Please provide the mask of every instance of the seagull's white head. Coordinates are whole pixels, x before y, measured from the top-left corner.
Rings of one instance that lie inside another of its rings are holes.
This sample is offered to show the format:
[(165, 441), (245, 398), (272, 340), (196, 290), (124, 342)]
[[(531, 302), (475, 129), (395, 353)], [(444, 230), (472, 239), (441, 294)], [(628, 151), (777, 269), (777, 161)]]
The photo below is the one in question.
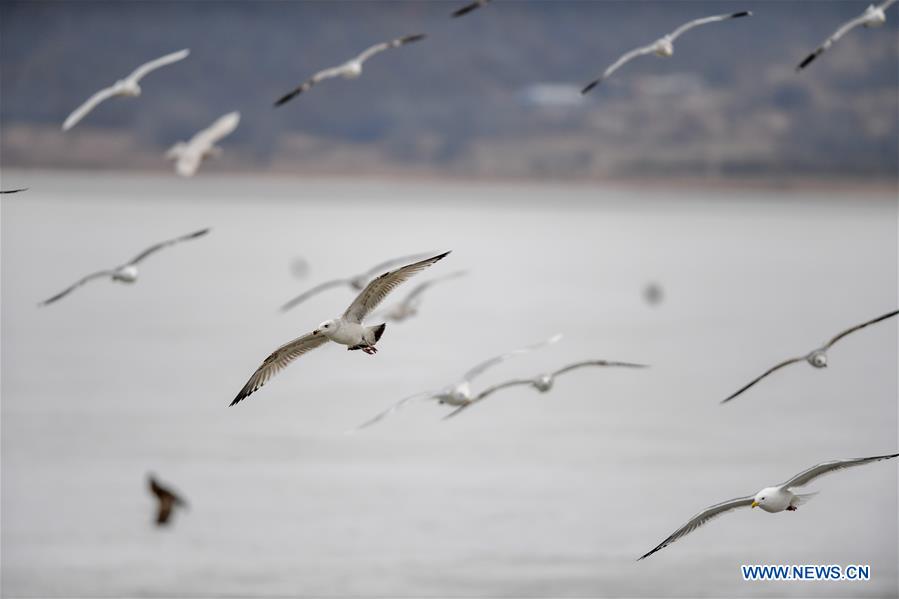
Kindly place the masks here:
[(665, 57), (671, 57), (674, 52), (673, 44), (670, 38), (666, 36), (662, 38), (656, 42), (656, 46), (654, 51), (658, 56)]
[(771, 513), (783, 511), (789, 505), (792, 498), (792, 494), (784, 491), (778, 487), (768, 487), (759, 491), (755, 496), (751, 505), (752, 508), (759, 507), (763, 510)]
[(544, 374), (535, 378), (532, 382), (535, 388), (541, 392), (547, 392), (552, 388), (554, 380), (552, 376), (548, 374)]
[(323, 322), (313, 331), (313, 335), (323, 335), (330, 338), (336, 331), (337, 327), (337, 322), (333, 319)]
[(134, 265), (126, 265), (118, 269), (113, 273), (112, 278), (115, 281), (126, 283), (132, 283), (136, 281), (138, 277), (138, 268)]
[(807, 360), (811, 365), (817, 368), (827, 368), (827, 356), (825, 352), (821, 350), (817, 350), (808, 355)]

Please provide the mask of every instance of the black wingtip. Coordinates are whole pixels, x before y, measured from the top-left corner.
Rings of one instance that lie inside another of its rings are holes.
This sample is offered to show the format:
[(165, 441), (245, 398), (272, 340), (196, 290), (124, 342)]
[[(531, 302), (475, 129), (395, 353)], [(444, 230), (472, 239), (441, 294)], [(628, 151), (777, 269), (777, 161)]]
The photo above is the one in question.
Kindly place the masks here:
[(406, 44), (414, 42), (419, 41), (426, 38), (426, 34), (415, 34), (400, 38), (401, 44)]
[(282, 105), (294, 98), (296, 96), (300, 94), (302, 90), (295, 90), (285, 95), (280, 98), (274, 103), (274, 108)]
[(591, 91), (593, 89), (598, 85), (600, 81), (598, 80), (590, 83), (581, 90), (581, 94), (584, 95)]
[(730, 18), (739, 18), (744, 17), (751, 16), (754, 14), (750, 11), (740, 11), (742, 12), (733, 13)]
[(465, 6), (459, 9), (452, 13), (452, 18), (457, 18), (475, 10), (479, 6), (477, 2), (470, 4)]
[(808, 66), (818, 55), (818, 53), (812, 53), (807, 57), (797, 66), (796, 71), (798, 72), (802, 70)]

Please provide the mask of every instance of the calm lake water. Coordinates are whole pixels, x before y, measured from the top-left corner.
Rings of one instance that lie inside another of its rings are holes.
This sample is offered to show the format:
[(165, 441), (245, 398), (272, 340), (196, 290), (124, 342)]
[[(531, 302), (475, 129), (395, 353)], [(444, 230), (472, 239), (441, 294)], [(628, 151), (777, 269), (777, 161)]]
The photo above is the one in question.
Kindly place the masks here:
[[(822, 493), (795, 513), (732, 512), (642, 562), (634, 561), (705, 506), (774, 484), (819, 461), (897, 451), (897, 320), (849, 336), (832, 349), (826, 371), (799, 364), (783, 370), (724, 407), (717, 402), (777, 361), (810, 350), (846, 327), (897, 307), (897, 204), (894, 194), (703, 190), (545, 185), (234, 178), (4, 172), (5, 183), (26, 183), (32, 190), (2, 199), (2, 591), (4, 596), (584, 596), (671, 597), (769, 596), (897, 596), (897, 462), (883, 462), (825, 477), (808, 488)], [(431, 289), (417, 318), (388, 326), (375, 357), (331, 345), (303, 357), (240, 406), (227, 405), (264, 357), (277, 346), (343, 311), (353, 295), (343, 288), (325, 292), (285, 315), (276, 308), (318, 281), (359, 272), (390, 256), (448, 249), (454, 253), (417, 280), (465, 268), (470, 275)], [(421, 402), (354, 436), (343, 433), (400, 398), (447, 383), (482, 359), (558, 333), (566, 337), (554, 346), (508, 362), (479, 378), (475, 388), (593, 357), (649, 363), (651, 370), (585, 369), (561, 378), (550, 394), (512, 389), (445, 423), (443, 406)], [(153, 242), (208, 226), (210, 236), (162, 252), (145, 262), (133, 287), (96, 281), (46, 309), (35, 305), (83, 275), (127, 260)], [(740, 564), (871, 564), (872, 580), (864, 583), (751, 583), (742, 581)], [(168, 530), (156, 530), (144, 476), (151, 470), (183, 492), (192, 505)], [(641, 296), (650, 280), (662, 284), (666, 299), (652, 307)], [(309, 261), (309, 277), (296, 279), (289, 265), (299, 256)]]

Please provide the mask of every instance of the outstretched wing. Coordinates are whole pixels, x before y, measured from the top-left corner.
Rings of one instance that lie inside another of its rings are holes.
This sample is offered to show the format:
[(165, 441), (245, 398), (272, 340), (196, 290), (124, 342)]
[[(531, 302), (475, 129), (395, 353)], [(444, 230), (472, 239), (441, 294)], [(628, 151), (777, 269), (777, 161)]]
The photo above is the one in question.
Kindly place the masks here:
[(753, 496), (747, 496), (726, 501), (712, 506), (697, 514), (684, 525), (673, 533), (653, 549), (640, 557), (638, 561), (643, 559), (662, 549), (700, 527), (719, 515), (741, 507), (748, 507), (752, 504)]
[(673, 41), (682, 34), (696, 27), (716, 22), (737, 18), (752, 16), (751, 11), (743, 11), (734, 13), (718, 15), (696, 19), (682, 25), (672, 32), (669, 35), (670, 40)]
[(16, 193), (28, 190), (30, 188), (21, 188), (17, 189), (5, 190), (0, 190), (0, 194), (9, 194)]
[(840, 333), (834, 337), (825, 345), (823, 349), (828, 349), (839, 340), (848, 335), (856, 331), (886, 319), (890, 318), (899, 314), (899, 309), (852, 327)]
[(470, 401), (458, 407), (443, 418), (445, 420), (454, 417), (464, 410), (481, 401), (495, 392), (508, 387), (526, 385), (533, 385), (532, 381), (527, 379), (515, 379), (489, 387), (480, 393)]
[(539, 343), (505, 353), (478, 364), (463, 375), (462, 381), (469, 382), (490, 368), (514, 356), (525, 353), (553, 344), (562, 338), (562, 334), (557, 334), (550, 338)]
[(356, 57), (356, 61), (363, 63), (373, 56), (388, 49), (398, 47), (424, 39), (426, 36), (423, 34), (416, 34), (398, 38), (387, 42), (380, 43), (372, 46), (365, 50)]
[(581, 90), (581, 94), (586, 94), (616, 71), (623, 65), (629, 61), (637, 57), (652, 53), (655, 47), (655, 43), (629, 51), (621, 56), (611, 65), (605, 70), (601, 76), (588, 84)]
[(438, 283), (465, 275), (467, 271), (457, 271), (441, 277), (438, 277), (421, 283), (412, 289), (412, 291), (400, 302), (404, 305), (409, 306), (428, 288)]
[(372, 267), (363, 273), (363, 276), (370, 278), (382, 273), (387, 269), (398, 264), (407, 264), (414, 261), (418, 261), (433, 255), (432, 253), (418, 253), (420, 254), (409, 255), (391, 259), (378, 264)]
[(206, 228), (182, 236), (158, 243), (146, 249), (126, 264), (131, 265), (136, 265), (150, 255), (162, 249), (176, 244), (185, 241), (197, 238), (205, 235), (212, 229)]
[(584, 367), (593, 366), (629, 367), (634, 368), (646, 368), (648, 365), (634, 363), (600, 360), (591, 360), (589, 361), (584, 361), (568, 365), (552, 373), (552, 376), (555, 377), (569, 371)]
[(318, 285), (293, 298), (287, 302), (280, 308), (282, 312), (287, 311), (299, 304), (303, 302), (310, 297), (326, 289), (339, 286), (347, 285), (350, 282), (346, 279), (336, 279)]
[(370, 426), (399, 410), (409, 402), (416, 399), (429, 399), (434, 397), (434, 393), (430, 391), (427, 391), (404, 398), (394, 404), (387, 409), (348, 432), (354, 432)]
[(117, 90), (115, 86), (111, 86), (103, 89), (97, 92), (93, 95), (80, 106), (73, 111), (65, 120), (62, 126), (62, 131), (67, 131), (77, 124), (81, 120), (99, 104), (117, 94)]
[(477, 0), (453, 12), (451, 16), (455, 18), (462, 16), (488, 3), (491, 0)]
[(134, 70), (127, 78), (136, 83), (140, 81), (144, 76), (157, 69), (172, 63), (182, 60), (188, 56), (190, 52), (188, 48), (172, 53), (171, 53), (143, 64)]
[(205, 129), (195, 134), (191, 139), (189, 143), (204, 148), (210, 147), (234, 131), (240, 122), (240, 114), (237, 110), (224, 115), (219, 118), (211, 125)]
[(113, 275), (113, 271), (105, 270), (93, 273), (84, 277), (69, 287), (49, 298), (39, 303), (38, 306), (45, 306), (57, 301), (84, 284), (94, 279), (100, 278)]
[(308, 333), (283, 345), (270, 354), (253, 374), (231, 403), (230, 406), (235, 405), (253, 393), (265, 384), (276, 374), (300, 356), (326, 343), (328, 339), (325, 335)]
[(898, 0), (887, 0), (877, 7), (881, 10), (886, 10), (890, 6)]
[(794, 363), (802, 361), (804, 357), (795, 357), (787, 360), (774, 366), (726, 398), (720, 403), (725, 403), (733, 399), (747, 390), (772, 373), (784, 367)]
[(347, 309), (343, 316), (347, 321), (359, 323), (394, 289), (412, 276), (436, 263), (450, 253), (449, 251), (439, 255), (401, 267), (395, 270), (385, 273), (369, 282)]
[(308, 90), (321, 81), (339, 76), (341, 72), (341, 67), (333, 67), (318, 72), (298, 86), (277, 100), (274, 105), (277, 107), (289, 101), (298, 95)]
[(813, 61), (851, 30), (856, 27), (864, 24), (867, 20), (864, 14), (845, 23), (833, 34), (818, 47), (815, 51), (810, 54), (798, 65), (796, 70), (799, 71), (807, 67)]
[(805, 486), (815, 479), (824, 475), (839, 470), (882, 460), (896, 458), (899, 454), (897, 453), (884, 455), (849, 459), (834, 460), (818, 464), (796, 475), (779, 486), (785, 488)]

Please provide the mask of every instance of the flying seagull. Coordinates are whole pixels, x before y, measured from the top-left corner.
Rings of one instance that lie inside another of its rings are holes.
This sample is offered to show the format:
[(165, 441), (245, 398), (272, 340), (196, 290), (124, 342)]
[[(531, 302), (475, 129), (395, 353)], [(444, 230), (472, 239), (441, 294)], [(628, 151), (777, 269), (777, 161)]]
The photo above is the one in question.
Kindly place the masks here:
[(886, 21), (885, 10), (897, 0), (887, 0), (878, 6), (871, 5), (859, 16), (845, 23), (820, 46), (813, 52), (806, 57), (797, 67), (797, 72), (803, 70), (820, 55), (851, 30), (860, 25), (867, 28), (882, 26)]
[(421, 294), (430, 287), (443, 281), (459, 277), (465, 275), (465, 271), (457, 271), (447, 275), (429, 280), (421, 283), (414, 288), (410, 292), (402, 301), (389, 309), (382, 312), (382, 317), (390, 321), (401, 322), (413, 316), (417, 315), (421, 301)]
[(489, 0), (477, 0), (472, 2), (453, 12), (451, 16), (454, 18), (460, 17), (486, 5), (491, 1)]
[(548, 339), (536, 344), (502, 354), (485, 361), (473, 367), (458, 380), (438, 391), (427, 391), (404, 398), (386, 410), (380, 413), (357, 427), (355, 431), (368, 427), (395, 412), (414, 399), (436, 399), (439, 404), (447, 404), (451, 406), (463, 406), (472, 402), (473, 398), (470, 386), (472, 380), (489, 369), (515, 356), (535, 350), (557, 342), (562, 337), (560, 333)]
[(586, 94), (604, 80), (610, 76), (624, 64), (635, 58), (653, 53), (661, 57), (670, 57), (674, 54), (673, 43), (679, 36), (693, 28), (707, 24), (737, 18), (752, 16), (752, 12), (746, 11), (720, 15), (696, 19), (685, 24), (668, 34), (648, 45), (627, 52), (605, 70), (599, 78), (591, 82), (582, 89), (581, 93)]
[(811, 365), (816, 368), (823, 368), (827, 367), (827, 358), (826, 351), (838, 341), (844, 337), (856, 331), (899, 314), (899, 309), (888, 313), (845, 330), (834, 337), (823, 346), (810, 352), (806, 355), (788, 359), (772, 367), (756, 378), (720, 402), (723, 403), (727, 402), (733, 399), (772, 373), (786, 366), (805, 360)]
[(39, 306), (44, 306), (57, 301), (91, 280), (108, 277), (113, 281), (124, 283), (134, 283), (138, 277), (138, 270), (137, 265), (143, 260), (152, 254), (162, 249), (181, 242), (197, 238), (207, 234), (211, 230), (207, 228), (186, 235), (158, 243), (146, 249), (128, 262), (112, 269), (99, 271), (86, 276), (59, 293), (39, 303)]
[(291, 299), (281, 307), (281, 311), (287, 311), (306, 300), (313, 295), (330, 288), (339, 286), (348, 285), (354, 290), (361, 291), (372, 278), (379, 273), (397, 264), (401, 264), (419, 260), (428, 255), (426, 254), (417, 254), (392, 259), (381, 263), (360, 274), (355, 275), (348, 278), (331, 280), (316, 286)]
[(157, 500), (158, 504), (156, 523), (157, 526), (162, 526), (167, 524), (175, 507), (182, 508), (187, 508), (188, 504), (185, 500), (172, 490), (164, 486), (157, 481), (153, 474), (149, 474), (148, 481), (150, 490)]
[(116, 81), (113, 85), (97, 92), (69, 115), (62, 126), (63, 131), (69, 130), (100, 103), (114, 96), (136, 97), (141, 94), (140, 80), (149, 73), (161, 67), (185, 59), (189, 54), (189, 49), (184, 49), (147, 62), (136, 69), (124, 79)]
[(820, 476), (843, 469), (897, 457), (899, 453), (886, 455), (829, 461), (814, 466), (796, 475), (782, 484), (762, 489), (757, 494), (734, 499), (711, 506), (697, 514), (653, 549), (639, 558), (638, 561), (651, 555), (690, 533), (717, 516), (737, 508), (746, 507), (759, 507), (766, 512), (773, 513), (784, 511), (795, 511), (797, 507), (812, 498), (817, 493), (801, 494), (794, 494), (789, 488), (805, 486)]
[(580, 368), (593, 366), (606, 367), (619, 367), (642, 368), (648, 367), (647, 365), (634, 363), (600, 360), (590, 360), (573, 363), (551, 373), (545, 373), (529, 379), (515, 379), (495, 385), (484, 390), (470, 401), (460, 406), (445, 416), (444, 419), (452, 418), (457, 414), (499, 390), (516, 386), (530, 386), (542, 393), (550, 391), (554, 385), (555, 377), (567, 372)]
[(232, 407), (260, 388), (271, 378), (291, 362), (302, 355), (324, 344), (329, 340), (347, 346), (349, 350), (361, 350), (370, 355), (378, 352), (375, 347), (387, 325), (364, 326), (363, 321), (391, 291), (411, 277), (442, 259), (450, 253), (448, 252), (389, 271), (374, 279), (366, 286), (341, 316), (324, 322), (311, 332), (282, 345), (266, 358), (262, 364), (253, 374), (231, 403)]
[(239, 123), (240, 119), (240, 113), (236, 111), (222, 116), (207, 128), (198, 132), (187, 142), (178, 142), (167, 151), (166, 157), (171, 160), (175, 160), (176, 173), (184, 177), (194, 176), (204, 158), (221, 155), (222, 149), (216, 143), (234, 131)]
[(402, 46), (425, 38), (425, 34), (417, 34), (399, 38), (372, 46), (350, 60), (341, 65), (317, 72), (299, 86), (276, 101), (274, 106), (279, 106), (289, 101), (298, 95), (306, 91), (316, 84), (327, 79), (339, 77), (354, 79), (361, 75), (363, 63), (373, 56), (388, 49)]
[(28, 188), (21, 188), (17, 189), (5, 190), (0, 190), (0, 194), (10, 194), (22, 192), (28, 190)]

